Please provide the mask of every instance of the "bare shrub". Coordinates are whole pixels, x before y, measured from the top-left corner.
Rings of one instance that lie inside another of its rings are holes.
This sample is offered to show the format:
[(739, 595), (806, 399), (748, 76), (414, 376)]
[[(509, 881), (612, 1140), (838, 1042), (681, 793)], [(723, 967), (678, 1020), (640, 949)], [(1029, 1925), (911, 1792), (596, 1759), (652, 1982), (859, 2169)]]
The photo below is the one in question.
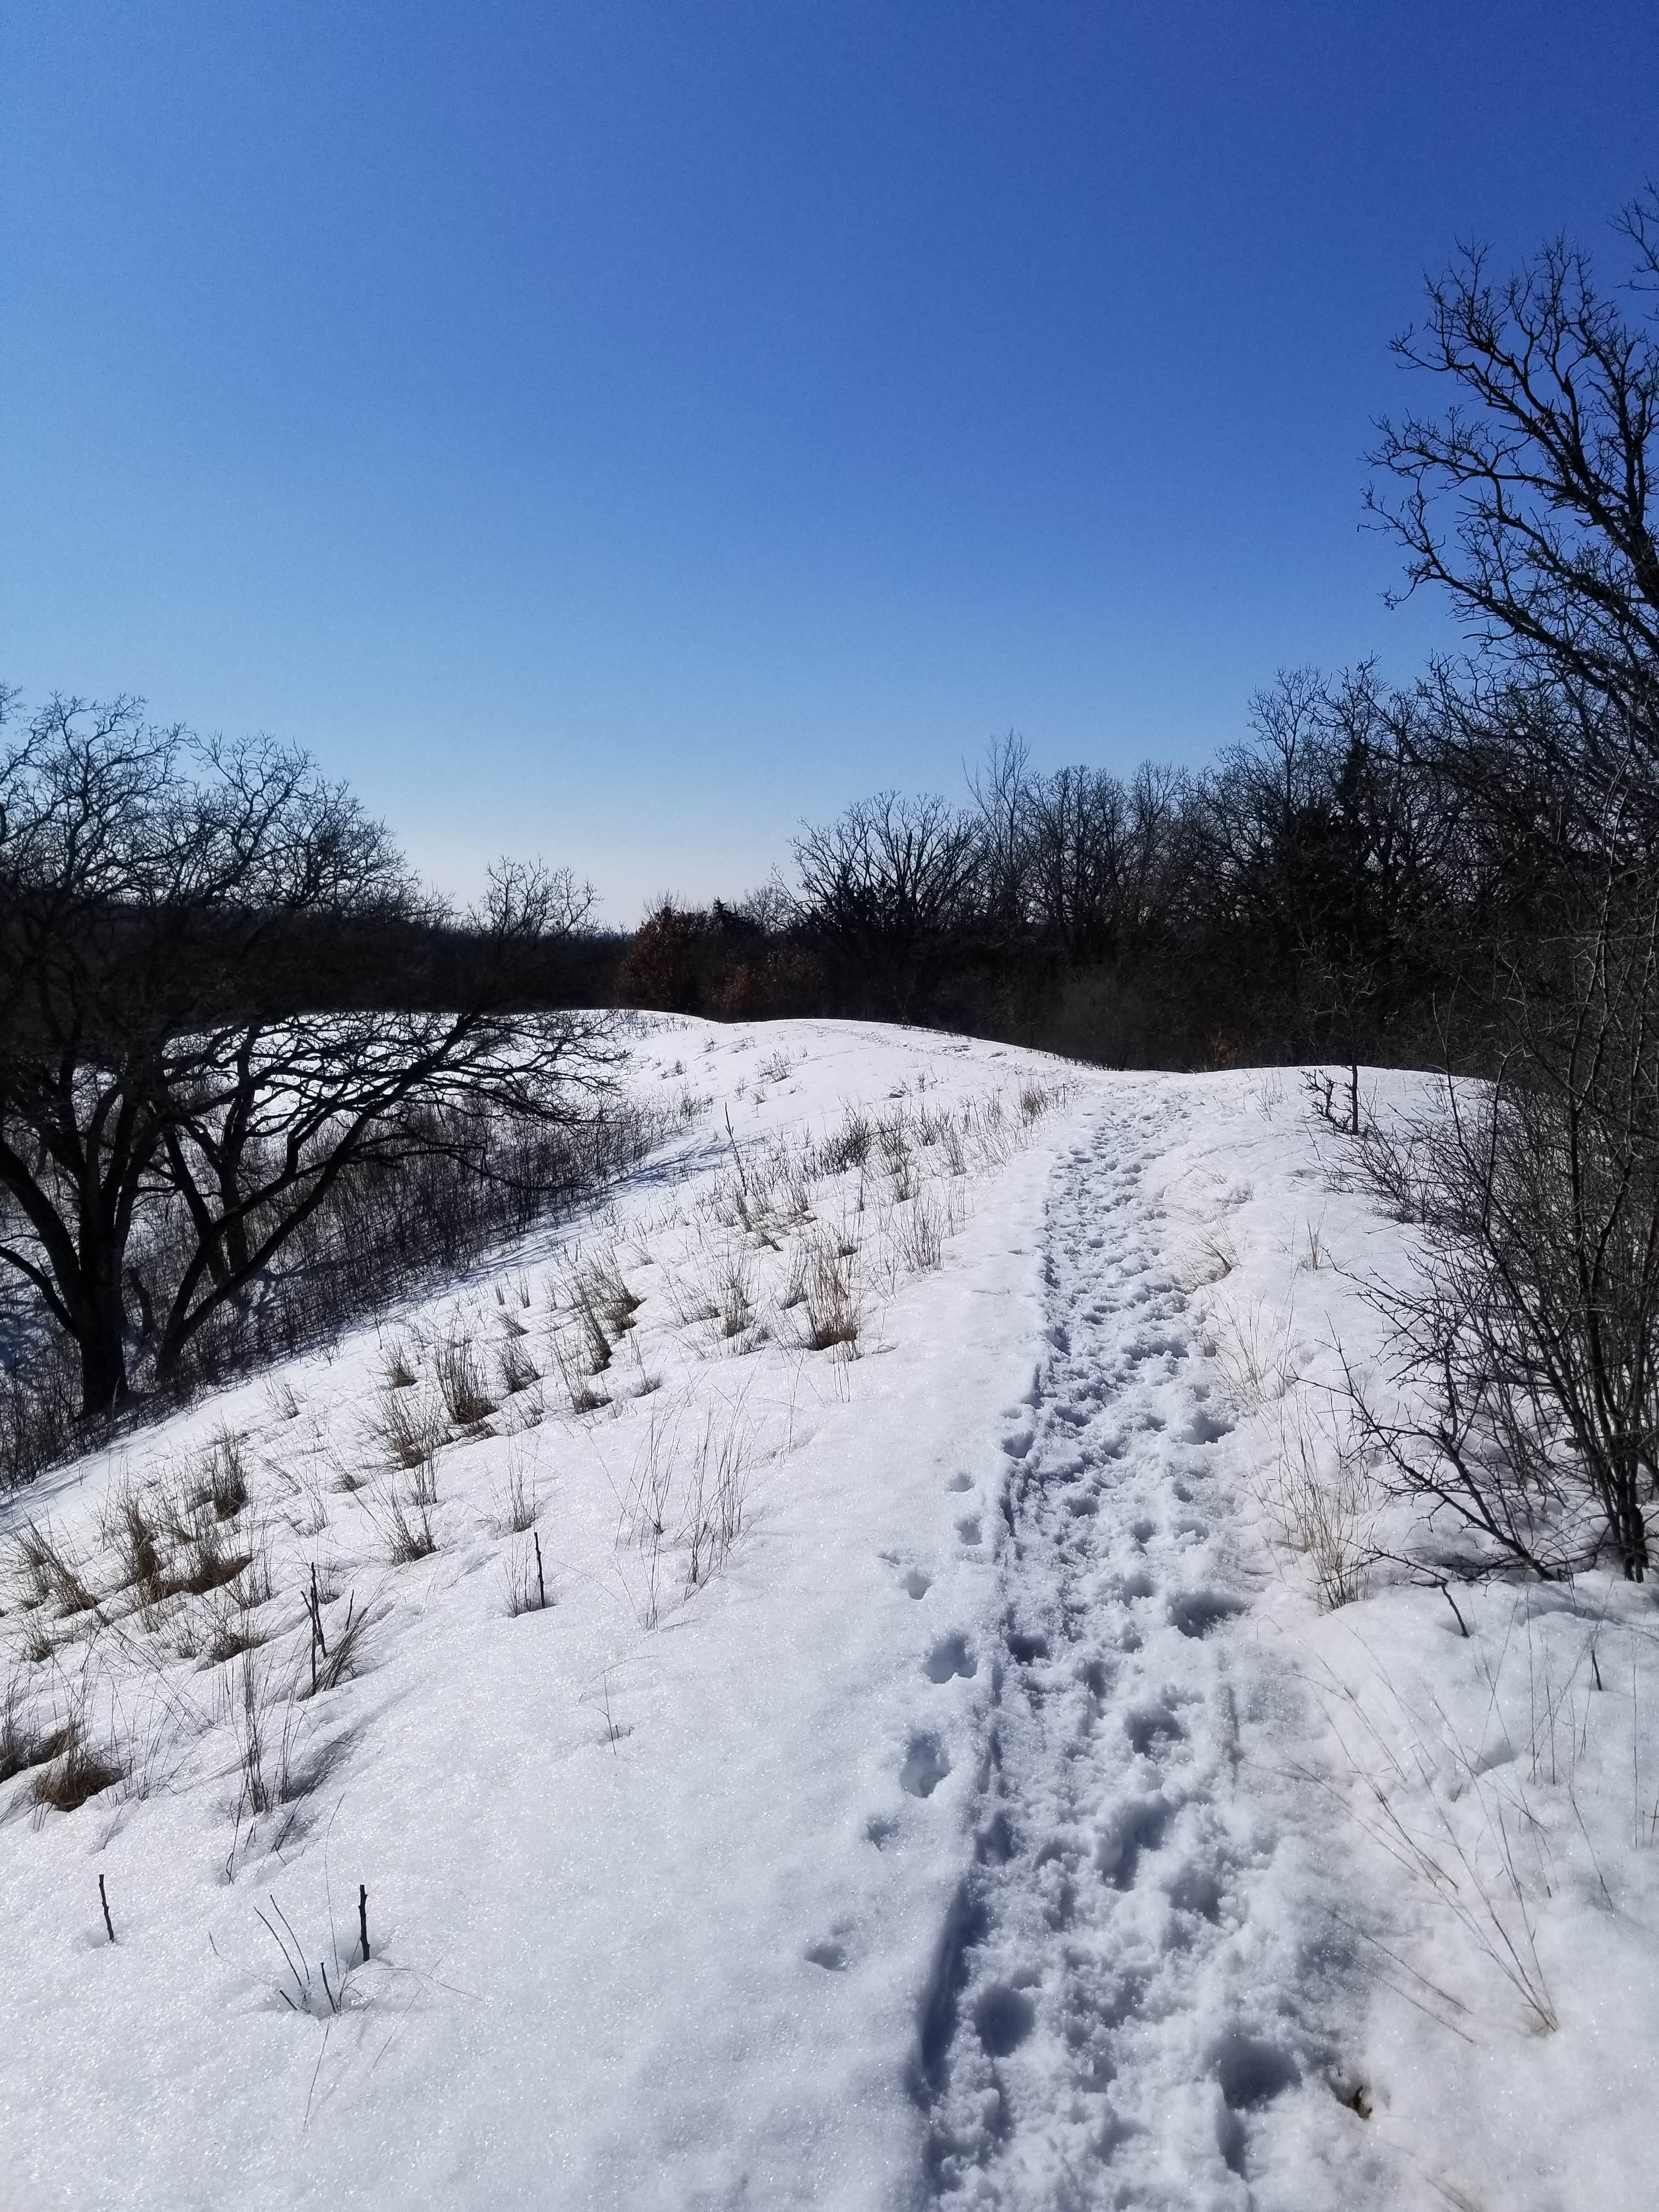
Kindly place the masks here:
[(1358, 1387), (1352, 1395), (1397, 1489), (1425, 1507), (1431, 1546), (1450, 1532), (1449, 1561), (1462, 1574), (1509, 1564), (1558, 1579), (1611, 1553), (1629, 1580), (1644, 1580), (1650, 1560), (1650, 1521), (1659, 1508), (1659, 891), (1639, 917), (1618, 924), (1604, 911), (1597, 927), (1556, 949), (1557, 969), (1529, 984), (1511, 976), (1505, 1010), (1512, 1046), (1492, 1085), (1444, 1081), (1438, 1109), (1359, 1139), (1357, 1155), (1375, 1190), (1397, 1210), (1404, 1191), (1420, 1214), (1421, 1267), (1404, 1287), (1373, 1283), (1371, 1300), (1389, 1324), (1390, 1410)]
[[(360, 1944), (349, 1941), (343, 1952), (331, 1912), (327, 1948), (334, 1960), (331, 1977), (322, 1939), (309, 1946), (302, 1943), (273, 1892), (270, 1896), (270, 1914), (256, 1905), (254, 1913), (283, 1962), (273, 1991), (290, 2009), (328, 2024), (339, 2017), (351, 2003), (353, 1978), (367, 1962)], [(317, 1972), (313, 1978), (310, 1961), (317, 1960)]]
[(411, 1504), (422, 1508), (434, 1507), (438, 1500), (438, 1465), (435, 1455), (424, 1460), (408, 1471), (407, 1492)]
[(1007, 1113), (1000, 1096), (994, 1093), (986, 1098), (969, 1102), (963, 1110), (963, 1141), (971, 1164), (986, 1171), (1002, 1166), (1015, 1151), (1015, 1139), (1009, 1125)]
[(678, 1416), (653, 1406), (646, 1437), (633, 1473), (623, 1509), (619, 1540), (625, 1540), (655, 1551), (660, 1547), (667, 1531)]
[(955, 1118), (948, 1115), (942, 1116), (939, 1140), (940, 1157), (946, 1173), (953, 1177), (963, 1177), (968, 1170), (968, 1163), (963, 1144), (963, 1134)]
[(314, 1480), (289, 1476), (288, 1482), (289, 1495), (301, 1500), (297, 1508), (284, 1515), (289, 1527), (304, 1540), (323, 1534), (328, 1525), (328, 1512), (320, 1486)]
[(232, 1704), (233, 1721), (236, 1735), (241, 1784), (240, 1812), (242, 1806), (255, 1815), (268, 1812), (276, 1797), (265, 1772), (268, 1730), (264, 1674), (252, 1649), (242, 1647), (242, 1662)]

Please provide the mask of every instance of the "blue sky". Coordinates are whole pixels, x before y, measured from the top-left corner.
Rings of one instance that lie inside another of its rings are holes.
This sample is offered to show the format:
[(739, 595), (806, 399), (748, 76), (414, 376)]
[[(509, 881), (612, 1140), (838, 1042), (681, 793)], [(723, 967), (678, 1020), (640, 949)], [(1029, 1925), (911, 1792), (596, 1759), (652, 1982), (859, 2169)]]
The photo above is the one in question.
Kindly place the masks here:
[(1018, 727), (1042, 761), (1202, 760), (1243, 730), (1247, 696), (1282, 664), (1378, 656), (1401, 676), (1449, 637), (1437, 608), (1384, 609), (1396, 556), (1358, 526), (1370, 419), (1405, 396), (1386, 346), (1456, 237), (1479, 233), (1509, 258), (1564, 225), (1600, 246), (1607, 219), (1659, 163), (1659, 9), (1601, 0), (1232, 5), (1032, 0), (421, 5), (13, 0), (1, 24), (0, 672), (27, 690), (142, 691), (161, 717), (298, 738), (356, 786), (435, 880), (465, 893), (502, 849), (574, 863), (625, 922), (653, 892), (741, 891), (784, 856), (793, 825), (885, 783), (951, 789), (994, 734)]

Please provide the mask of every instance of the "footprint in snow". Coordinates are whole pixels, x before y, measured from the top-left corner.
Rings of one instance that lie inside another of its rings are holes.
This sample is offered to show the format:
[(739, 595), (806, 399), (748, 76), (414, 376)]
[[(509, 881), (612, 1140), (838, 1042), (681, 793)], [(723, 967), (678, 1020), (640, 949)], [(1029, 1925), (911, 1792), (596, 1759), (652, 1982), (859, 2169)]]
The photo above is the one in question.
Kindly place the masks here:
[(949, 1759), (940, 1738), (930, 1733), (921, 1733), (911, 1739), (901, 1771), (901, 1785), (909, 1795), (926, 1800), (951, 1771)]
[(1036, 2010), (1032, 1999), (1024, 1991), (1001, 1984), (993, 1984), (981, 1993), (974, 2007), (974, 2022), (982, 2046), (988, 2056), (998, 2058), (1009, 2056), (1024, 2042), (1035, 2024)]
[(1193, 1444), (1207, 1446), (1219, 1441), (1231, 1433), (1234, 1425), (1231, 1420), (1201, 1407), (1194, 1412), (1185, 1431), (1185, 1440)]
[(1219, 1624), (1245, 1611), (1244, 1601), (1224, 1592), (1196, 1589), (1176, 1594), (1169, 1600), (1167, 1610), (1170, 1621), (1182, 1635), (1193, 1639), (1201, 1639)]
[(942, 1684), (954, 1678), (971, 1679), (977, 1672), (977, 1662), (969, 1647), (965, 1637), (958, 1634), (944, 1638), (934, 1646), (925, 1662), (924, 1669), (929, 1680), (936, 1684)]
[(1120, 1891), (1129, 1889), (1135, 1881), (1141, 1856), (1160, 1847), (1175, 1808), (1161, 1796), (1129, 1801), (1121, 1804), (1096, 1843), (1096, 1864), (1103, 1878)]

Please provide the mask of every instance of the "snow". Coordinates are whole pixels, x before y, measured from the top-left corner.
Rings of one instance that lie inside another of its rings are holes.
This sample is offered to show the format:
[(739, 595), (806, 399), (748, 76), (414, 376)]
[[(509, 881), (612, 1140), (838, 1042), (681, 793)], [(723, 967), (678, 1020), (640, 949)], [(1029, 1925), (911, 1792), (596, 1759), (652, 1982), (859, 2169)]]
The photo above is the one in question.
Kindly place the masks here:
[[(36, 1602), (14, 1557), (0, 1627), (19, 1713), (84, 1711), (131, 1772), (69, 1813), (36, 1806), (31, 1767), (0, 1786), (0, 2200), (9, 2206), (911, 2207), (1631, 2206), (1649, 2203), (1641, 2128), (1659, 2021), (1659, 1752), (1648, 1594), (1594, 1577), (1570, 1590), (1506, 1582), (1446, 1598), (1362, 1557), (1366, 1538), (1398, 1551), (1398, 1515), (1344, 1453), (1341, 1361), (1374, 1370), (1382, 1343), (1363, 1276), (1412, 1265), (1409, 1237), (1352, 1183), (1293, 1075), (1117, 1076), (984, 1043), (853, 1023), (710, 1025), (654, 1018), (634, 1038), (630, 1081), (685, 1108), (685, 1132), (603, 1205), (335, 1346), (132, 1437), (0, 1508), (13, 1553), (27, 1522), (46, 1523), (98, 1602)], [(239, 1611), (226, 1590), (141, 1601), (116, 1563), (120, 1499), (185, 1490), (223, 1431), (241, 1435), (250, 1498), (227, 1525), (242, 1551), (268, 1548), (273, 1595)], [(497, 1403), (484, 1422), (444, 1424), (428, 1556), (392, 1563), (392, 1502), (418, 1522), (421, 1470), (392, 1468), (384, 1410), (428, 1416), (445, 1343), (468, 1343)], [(326, 1637), (359, 1630), (356, 1666), (309, 1697), (311, 1566)], [(577, 1293), (600, 1307), (612, 1266), (636, 1304), (593, 1375)], [(272, 1797), (289, 1741), (289, 1801), (250, 1808), (244, 1755), (251, 1694)], [(857, 1342), (808, 1349), (838, 1287)], [(515, 1346), (544, 1379), (506, 1391), (497, 1361)], [(227, 1626), (259, 1635), (252, 1654), (211, 1658)], [(1330, 1509), (1310, 1550), (1305, 1468)], [(1410, 1078), (1373, 1079), (1376, 1111), (1411, 1096)], [(396, 1346), (418, 1379), (387, 1387)]]

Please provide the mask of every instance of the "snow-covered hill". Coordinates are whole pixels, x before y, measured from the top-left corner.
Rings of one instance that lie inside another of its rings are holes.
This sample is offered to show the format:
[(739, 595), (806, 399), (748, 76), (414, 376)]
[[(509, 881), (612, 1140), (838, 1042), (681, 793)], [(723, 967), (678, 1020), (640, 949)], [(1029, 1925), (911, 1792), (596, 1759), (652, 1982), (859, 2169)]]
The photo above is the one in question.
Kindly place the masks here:
[(1332, 1386), (1378, 1347), (1357, 1276), (1411, 1264), (1404, 1234), (1349, 1187), (1292, 1077), (1116, 1077), (967, 1040), (848, 1024), (644, 1024), (631, 1080), (678, 1110), (684, 1132), (607, 1205), (320, 1355), (239, 1387), (4, 1505), (0, 1834), (0, 2202), (32, 2207), (909, 2207), (1633, 2206), (1650, 2202), (1639, 2137), (1659, 2021), (1654, 1617), (1644, 1591), (1499, 1585), (1447, 1601), (1365, 1562), (1398, 1516), (1370, 1487)]

